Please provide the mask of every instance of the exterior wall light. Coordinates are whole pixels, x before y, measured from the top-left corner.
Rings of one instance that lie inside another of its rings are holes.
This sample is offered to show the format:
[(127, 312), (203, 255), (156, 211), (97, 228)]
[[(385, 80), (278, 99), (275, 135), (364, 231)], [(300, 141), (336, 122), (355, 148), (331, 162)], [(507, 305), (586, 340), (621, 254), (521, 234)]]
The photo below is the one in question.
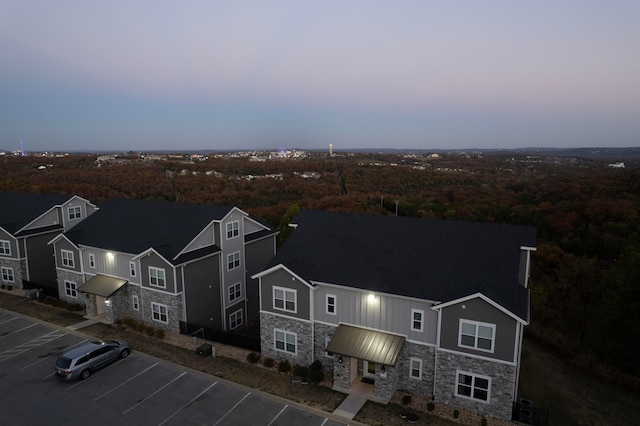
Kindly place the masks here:
[(111, 302), (110, 299), (106, 299), (104, 303), (105, 303), (105, 306), (109, 307), (111, 306)]
[(369, 303), (373, 303), (375, 302), (377, 298), (375, 294), (369, 294), (368, 297), (368, 301)]

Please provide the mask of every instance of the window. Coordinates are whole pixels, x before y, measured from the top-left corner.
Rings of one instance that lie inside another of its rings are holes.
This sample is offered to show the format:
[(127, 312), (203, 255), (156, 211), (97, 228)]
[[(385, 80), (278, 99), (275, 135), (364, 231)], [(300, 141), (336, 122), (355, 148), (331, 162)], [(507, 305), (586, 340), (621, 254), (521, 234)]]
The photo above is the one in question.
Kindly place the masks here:
[(79, 206), (68, 207), (68, 214), (69, 220), (72, 220), (81, 219), (82, 217), (81, 207)]
[(239, 252), (235, 252), (227, 256), (228, 267), (228, 271), (239, 267), (240, 265), (240, 254)]
[(7, 255), (11, 255), (11, 246), (9, 241), (7, 240), (0, 240), (0, 254)]
[(495, 330), (495, 325), (491, 324), (460, 319), (459, 338), (459, 346), (466, 347), (483, 351), (493, 352), (493, 346)]
[(149, 266), (149, 271), (150, 285), (159, 287), (166, 288), (165, 271), (164, 269)]
[(281, 351), (296, 354), (296, 345), (297, 335), (294, 333), (287, 332), (283, 330), (274, 329), (274, 333), (275, 349)]
[(136, 277), (137, 273), (136, 263), (134, 262), (129, 262), (130, 276), (132, 277)]
[(489, 402), (489, 392), (491, 380), (489, 377), (458, 371), (456, 381), (456, 396), (477, 400), (485, 402)]
[(418, 358), (411, 357), (410, 360), (410, 377), (414, 379), (421, 379), (422, 377), (422, 360)]
[(274, 309), (282, 310), (296, 313), (296, 291), (279, 287), (273, 287)]
[(229, 302), (231, 302), (241, 297), (241, 283), (239, 282), (235, 284), (234, 284), (229, 287), (229, 297), (228, 295)]
[(71, 267), (71, 268), (75, 267), (74, 264), (74, 253), (71, 251), (65, 250), (61, 250), (61, 252), (62, 262), (63, 266)]
[(133, 295), (132, 298), (132, 306), (135, 311), (139, 311), (139, 299), (137, 295)]
[(423, 326), (424, 310), (412, 309), (411, 312), (411, 330), (413, 331), (417, 331), (422, 332), (423, 330)]
[(326, 313), (329, 314), (335, 315), (336, 313), (336, 296), (334, 295), (327, 294), (326, 297)]
[(13, 268), (7, 267), (2, 267), (1, 269), (2, 281), (7, 282), (14, 282), (15, 280)]
[(89, 259), (89, 264), (90, 268), (95, 268), (95, 256), (94, 254), (90, 254), (88, 255)]
[(239, 221), (235, 221), (226, 224), (226, 231), (227, 239), (230, 239), (238, 236), (239, 234)]
[(240, 310), (233, 312), (229, 317), (229, 325), (231, 330), (235, 329), (243, 324), (243, 317), (241, 308)]
[(162, 304), (154, 303), (152, 301), (152, 317), (154, 321), (156, 321), (164, 323), (168, 323), (168, 319), (167, 306)]
[(77, 298), (77, 284), (74, 282), (69, 281), (65, 280), (64, 282), (65, 286), (65, 294), (70, 297), (75, 298)]

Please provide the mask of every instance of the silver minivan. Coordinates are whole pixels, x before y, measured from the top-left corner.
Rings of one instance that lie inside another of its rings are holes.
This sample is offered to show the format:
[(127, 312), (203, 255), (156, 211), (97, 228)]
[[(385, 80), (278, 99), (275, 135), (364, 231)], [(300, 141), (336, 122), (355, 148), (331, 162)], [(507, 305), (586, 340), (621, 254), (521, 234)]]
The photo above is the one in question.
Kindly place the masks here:
[(55, 375), (60, 378), (67, 380), (72, 380), (77, 378), (86, 379), (96, 370), (105, 365), (118, 359), (126, 358), (130, 353), (131, 349), (126, 341), (110, 340), (97, 340), (82, 345), (67, 352), (62, 355), (57, 359), (55, 367)]

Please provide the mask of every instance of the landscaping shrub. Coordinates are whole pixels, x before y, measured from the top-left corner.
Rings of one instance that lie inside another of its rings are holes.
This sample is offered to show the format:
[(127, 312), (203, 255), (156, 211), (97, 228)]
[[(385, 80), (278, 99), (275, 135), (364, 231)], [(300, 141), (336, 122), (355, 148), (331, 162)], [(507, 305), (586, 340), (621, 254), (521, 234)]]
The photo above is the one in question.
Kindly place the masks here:
[(289, 361), (287, 360), (283, 360), (285, 361), (280, 361), (278, 364), (278, 370), (281, 372), (290, 372), (291, 370), (291, 365)]
[(253, 364), (257, 363), (260, 359), (261, 358), (261, 354), (256, 352), (252, 352), (248, 353), (246, 358), (249, 363)]
[(481, 419), (481, 426), (487, 426), (487, 419), (483, 417)]
[(433, 402), (429, 402), (427, 405), (427, 409), (429, 412), (434, 410), (435, 408), (435, 404)]
[(159, 339), (163, 339), (165, 336), (165, 330), (161, 329), (156, 329), (156, 337)]
[(303, 366), (299, 365), (295, 365), (293, 368), (293, 375), (295, 376), (299, 376), (303, 382), (309, 382), (310, 371), (308, 367)]
[(453, 416), (456, 420), (459, 416), (459, 409), (458, 411), (457, 409), (453, 411)]
[(406, 394), (404, 394), (401, 401), (403, 405), (408, 405), (410, 404), (412, 399), (411, 395)]
[(155, 333), (156, 329), (154, 327), (150, 326), (146, 326), (145, 331), (147, 335), (151, 337), (155, 335)]
[(274, 359), (270, 357), (266, 357), (263, 362), (263, 365), (268, 368), (272, 368), (274, 366), (275, 362), (275, 360)]

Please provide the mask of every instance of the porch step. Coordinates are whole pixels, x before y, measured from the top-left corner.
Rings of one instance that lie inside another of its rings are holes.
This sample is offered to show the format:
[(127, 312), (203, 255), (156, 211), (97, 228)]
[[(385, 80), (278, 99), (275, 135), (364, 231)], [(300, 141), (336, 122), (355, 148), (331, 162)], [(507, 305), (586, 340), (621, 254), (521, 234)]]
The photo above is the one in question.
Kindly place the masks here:
[(360, 395), (350, 394), (345, 399), (336, 409), (333, 414), (335, 414), (348, 419), (353, 419), (366, 402), (368, 399)]

